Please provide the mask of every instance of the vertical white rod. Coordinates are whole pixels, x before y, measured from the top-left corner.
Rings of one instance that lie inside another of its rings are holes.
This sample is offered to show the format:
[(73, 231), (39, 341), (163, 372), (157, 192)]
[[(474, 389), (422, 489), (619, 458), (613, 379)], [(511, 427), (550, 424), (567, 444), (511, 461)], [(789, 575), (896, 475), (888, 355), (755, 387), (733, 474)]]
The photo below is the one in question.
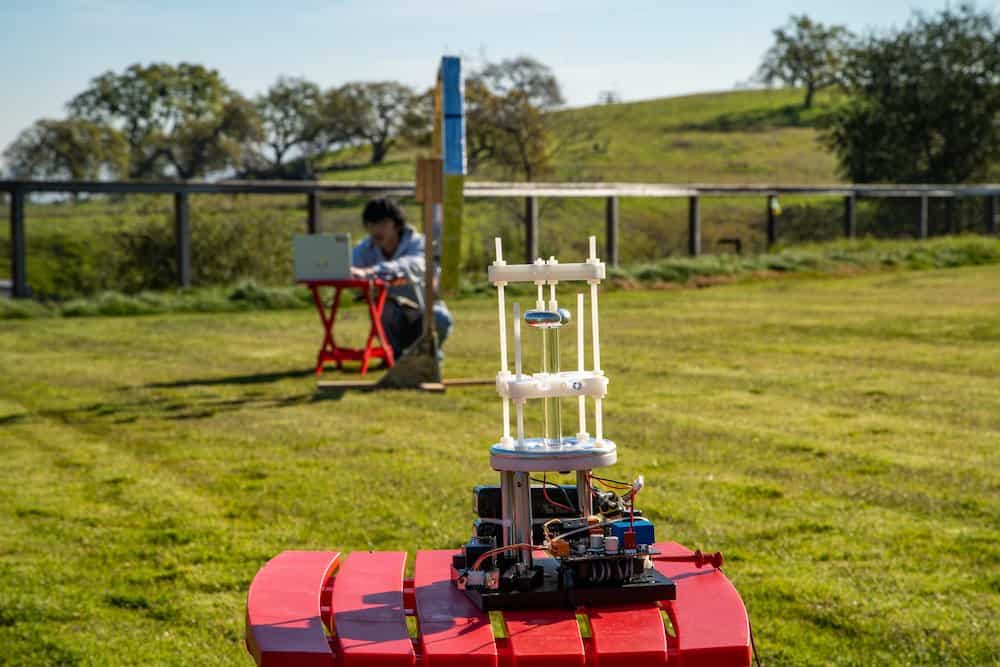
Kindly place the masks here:
[[(577, 321), (577, 347), (578, 371), (582, 373), (584, 370), (584, 326), (583, 322), (584, 306), (584, 296), (582, 292), (578, 292), (576, 313)], [(578, 396), (579, 416), (579, 435), (581, 438), (586, 431), (586, 417), (585, 396)]]
[(549, 310), (553, 312), (557, 312), (558, 308), (558, 304), (556, 298), (556, 283), (552, 282), (549, 286), (550, 286), (550, 291)]
[[(509, 371), (509, 366), (507, 350), (505, 294), (505, 283), (501, 281), (497, 283), (498, 295), (498, 314), (501, 362), (502, 372), (506, 375)], [(506, 441), (510, 439), (510, 420), (509, 399), (504, 398), (502, 404), (502, 418), (503, 440)], [(503, 265), (502, 242), (500, 237), (495, 237), (496, 265)]]
[(602, 405), (602, 399), (598, 398), (595, 401), (595, 439), (598, 443), (603, 441)]
[(503, 282), (498, 285), (498, 306), (499, 326), (500, 348), (502, 371), (506, 373), (509, 369), (507, 349), (506, 328), (505, 295), (505, 288)]
[(543, 285), (539, 284), (537, 287), (537, 291), (536, 310), (544, 310), (545, 308), (544, 300)]
[[(515, 351), (515, 372), (518, 382), (522, 379), (521, 326), (520, 328), (520, 305), (516, 301), (513, 305), (513, 328)], [(518, 447), (524, 447), (524, 441), (523, 400), (519, 400), (515, 402), (517, 426), (517, 439)]]
[(513, 306), (513, 322), (514, 334), (515, 356), (515, 374), (518, 381), (522, 379), (522, 353), (521, 338), (520, 315), (520, 304), (515, 302)]
[(592, 334), (592, 345), (594, 370), (599, 372), (601, 369), (599, 331), (598, 299), (597, 292), (597, 284), (592, 282), (590, 286), (591, 296), (591, 312)]

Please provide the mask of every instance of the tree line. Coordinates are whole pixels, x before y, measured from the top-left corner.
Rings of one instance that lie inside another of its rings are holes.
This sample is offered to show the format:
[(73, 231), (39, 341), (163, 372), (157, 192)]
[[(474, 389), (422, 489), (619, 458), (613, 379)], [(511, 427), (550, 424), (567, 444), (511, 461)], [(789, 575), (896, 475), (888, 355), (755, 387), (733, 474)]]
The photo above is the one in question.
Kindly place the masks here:
[(801, 86), (805, 89), (804, 108), (811, 107), (816, 91), (833, 86), (845, 94), (820, 121), (822, 143), (837, 156), (842, 175), (853, 182), (956, 183), (989, 179), (1000, 160), (1000, 20), (995, 12), (964, 4), (929, 15), (917, 11), (904, 28), (861, 36), (854, 35), (843, 26), (826, 26), (805, 16), (792, 16), (786, 25), (774, 31), (774, 40), (755, 75), (761, 82)]
[[(229, 85), (218, 71), (193, 63), (154, 63), (101, 74), (66, 104), (67, 118), (38, 120), (7, 147), (3, 154), (15, 177), (94, 179), (105, 177), (139, 179), (172, 178), (192, 179), (225, 172), (247, 178), (314, 178), (324, 167), (319, 163), (330, 150), (367, 146), (369, 164), (380, 164), (400, 141), (424, 146), (430, 142), (433, 119), (433, 89), (422, 92), (396, 81), (357, 81), (326, 89), (304, 78), (281, 77), (261, 95), (249, 100)], [(548, 66), (524, 56), (482, 66), (466, 78), (469, 160), (474, 169), (490, 163), (514, 178), (532, 179), (542, 171), (561, 143), (552, 141), (550, 112), (564, 103), (559, 84)]]
[[(316, 178), (330, 150), (367, 146), (370, 164), (380, 164), (399, 142), (427, 145), (433, 121), (433, 90), (419, 91), (396, 81), (354, 82), (327, 89), (302, 78), (281, 77), (265, 92), (250, 101), (228, 85), (218, 71), (191, 63), (139, 65), (100, 75), (67, 103), (67, 118), (38, 120), (5, 149), (4, 155), (15, 176), (59, 178), (198, 178), (223, 172), (249, 178)], [(988, 179), (1000, 158), (1000, 20), (994, 12), (964, 4), (930, 15), (917, 12), (904, 27), (859, 36), (838, 25), (826, 26), (805, 16), (793, 16), (778, 29), (753, 78), (760, 83), (803, 87), (803, 108), (811, 108), (818, 90), (837, 87), (842, 93), (818, 119), (822, 144), (837, 156), (842, 176), (853, 182), (954, 183)], [(530, 181), (549, 175), (556, 159), (567, 165), (582, 153), (607, 150), (599, 129), (573, 114), (556, 113), (565, 105), (560, 85), (549, 66), (523, 56), (481, 66), (466, 77), (467, 151), (471, 172), (483, 169), (509, 179)], [(615, 95), (603, 93), (605, 103), (617, 103)]]

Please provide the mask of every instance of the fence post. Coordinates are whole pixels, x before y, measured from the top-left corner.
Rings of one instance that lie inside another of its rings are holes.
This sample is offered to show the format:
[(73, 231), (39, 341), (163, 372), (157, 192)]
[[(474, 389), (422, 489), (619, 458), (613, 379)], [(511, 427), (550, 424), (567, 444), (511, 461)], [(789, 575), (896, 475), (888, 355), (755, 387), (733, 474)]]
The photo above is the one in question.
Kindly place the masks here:
[(618, 197), (611, 196), (606, 198), (606, 255), (608, 264), (617, 267), (619, 264), (618, 241), (619, 222), (618, 213)]
[(321, 205), (319, 193), (315, 191), (307, 193), (307, 234), (318, 234), (321, 224)]
[(191, 283), (191, 268), (189, 202), (187, 191), (176, 191), (174, 195), (175, 241), (176, 247), (176, 264), (179, 283), (181, 287), (189, 287)]
[(766, 227), (767, 245), (769, 250), (776, 242), (776, 225), (774, 211), (774, 205), (775, 195), (767, 195), (767, 223)]
[(995, 236), (998, 235), (998, 195), (988, 195), (986, 202), (986, 234)]
[(928, 239), (928, 196), (924, 193), (921, 197), (920, 222), (920, 239)]
[(525, 257), (526, 263), (533, 263), (538, 256), (538, 203), (536, 197), (525, 197)]
[(15, 298), (25, 298), (29, 296), (27, 285), (24, 219), (25, 193), (24, 189), (15, 186), (10, 193), (10, 226), (11, 248), (11, 269), (12, 275), (11, 296)]
[(688, 235), (688, 252), (691, 257), (698, 257), (701, 253), (701, 232), (700, 223), (699, 200), (697, 195), (689, 196)]
[(856, 239), (856, 221), (855, 198), (855, 194), (853, 193), (845, 197), (844, 202), (844, 234), (847, 239)]

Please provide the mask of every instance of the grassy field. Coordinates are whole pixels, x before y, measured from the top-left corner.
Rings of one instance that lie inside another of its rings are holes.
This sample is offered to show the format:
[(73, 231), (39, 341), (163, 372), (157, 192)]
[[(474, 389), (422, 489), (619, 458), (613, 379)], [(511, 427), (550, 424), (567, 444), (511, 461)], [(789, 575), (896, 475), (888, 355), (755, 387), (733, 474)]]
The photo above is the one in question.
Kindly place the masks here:
[[(989, 665), (1000, 655), (1000, 465), (1000, 292), (1000, 266), (785, 281), (698, 290), (620, 291), (604, 295), (603, 359), (612, 381), (604, 429), (621, 447), (617, 476), (646, 475), (643, 508), (656, 523), (659, 537), (726, 553), (728, 574), (745, 597), (765, 664)], [(493, 481), (485, 452), (499, 432), (498, 402), (490, 388), (471, 388), (441, 396), (405, 392), (317, 397), (310, 368), (320, 335), (314, 312), (295, 311), (0, 322), (0, 665), (250, 664), (242, 648), (244, 594), (257, 567), (282, 549), (406, 549), (454, 547), (470, 534), (470, 486)], [(495, 304), (482, 296), (452, 302), (457, 321), (445, 369), (451, 377), (488, 375), (496, 371)], [(353, 308), (343, 321), (343, 335), (361, 336), (362, 312)]]

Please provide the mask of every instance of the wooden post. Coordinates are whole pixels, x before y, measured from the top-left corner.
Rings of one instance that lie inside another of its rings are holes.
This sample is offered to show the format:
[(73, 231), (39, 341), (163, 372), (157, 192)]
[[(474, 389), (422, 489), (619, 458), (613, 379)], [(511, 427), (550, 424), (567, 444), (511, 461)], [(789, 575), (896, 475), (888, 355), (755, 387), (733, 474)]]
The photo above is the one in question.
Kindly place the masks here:
[(525, 197), (525, 259), (526, 263), (533, 263), (538, 256), (538, 203), (536, 197)]
[(998, 195), (991, 195), (987, 197), (986, 206), (986, 233), (990, 235), (997, 236), (998, 234)]
[(844, 236), (849, 239), (856, 239), (856, 221), (855, 196), (853, 193), (844, 198)]
[(688, 235), (688, 251), (690, 256), (695, 257), (701, 255), (701, 235), (699, 205), (699, 200), (697, 195), (689, 196)]
[(15, 298), (25, 298), (29, 297), (26, 275), (26, 263), (24, 219), (25, 193), (21, 187), (15, 187), (10, 194), (10, 222), (12, 287), (11, 296)]
[(307, 226), (307, 234), (315, 234), (319, 233), (321, 222), (321, 206), (320, 197), (318, 192), (310, 192), (307, 196), (307, 207), (308, 211)]
[(920, 226), (919, 233), (921, 239), (928, 239), (928, 198), (926, 194), (922, 194), (921, 197), (920, 220)]
[(606, 260), (609, 265), (615, 267), (619, 265), (618, 243), (619, 218), (618, 220), (618, 197), (611, 196), (606, 199)]
[(776, 242), (776, 224), (774, 210), (774, 195), (767, 195), (767, 222), (766, 226), (767, 246), (769, 250)]
[(188, 193), (184, 191), (174, 192), (175, 224), (176, 264), (179, 283), (181, 287), (189, 287), (191, 283), (191, 266), (189, 208)]

